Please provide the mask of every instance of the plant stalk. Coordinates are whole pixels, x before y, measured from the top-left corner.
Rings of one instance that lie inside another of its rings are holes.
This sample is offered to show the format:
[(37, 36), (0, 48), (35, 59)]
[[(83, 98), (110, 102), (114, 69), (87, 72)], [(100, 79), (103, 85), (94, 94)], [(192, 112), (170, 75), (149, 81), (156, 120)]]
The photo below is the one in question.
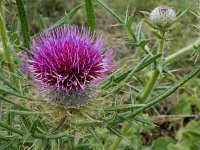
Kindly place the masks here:
[[(1, 9), (0, 14), (0, 35), (2, 43), (2, 44), (4, 51), (4, 55), (7, 62), (8, 67), (10, 72), (12, 73), (16, 73), (16, 70), (15, 65), (12, 58), (8, 44), (8, 37), (6, 31), (6, 29), (3, 17), (3, 8), (1, 0), (0, 2), (0, 11)], [(20, 89), (20, 83), (18, 78), (12, 75), (12, 82), (17, 89)]]
[(194, 43), (188, 46), (183, 48), (175, 53), (171, 55), (166, 58), (164, 64), (168, 64), (180, 59), (180, 57), (182, 57), (186, 55), (190, 52), (192, 52), (192, 50), (194, 50), (200, 47), (200, 38), (198, 38)]
[[(157, 67), (156, 69), (155, 67), (155, 70), (154, 70), (152, 75), (149, 81), (146, 86), (144, 91), (140, 99), (142, 103), (145, 102), (145, 101), (148, 97), (153, 89), (154, 86), (159, 76), (160, 72)], [(164, 47), (164, 32), (162, 32), (162, 36), (163, 38), (161, 39), (160, 40), (159, 48), (157, 53), (159, 54), (160, 52), (162, 55)], [(159, 63), (163, 62), (162, 61), (162, 57), (158, 59)]]
[(23, 46), (27, 48), (29, 48), (30, 38), (29, 30), (28, 25), (27, 17), (25, 12), (24, 5), (22, 1), (23, 0), (16, 0), (17, 7), (19, 14), (21, 25), (22, 32), (23, 36)]
[[(145, 102), (146, 98), (147, 99), (151, 92), (158, 78), (160, 73), (158, 69), (156, 68), (153, 73), (148, 83), (147, 82), (147, 86), (146, 86), (144, 91), (141, 97), (141, 101), (142, 103)], [(113, 143), (110, 147), (109, 150), (115, 150), (121, 141), (123, 139), (120, 137), (116, 137), (116, 138)], [(164, 32), (161, 33), (163, 38), (161, 39), (160, 40), (159, 48), (158, 49), (158, 53), (157, 51), (158, 55), (160, 53), (162, 54), (163, 53), (164, 43)], [(124, 126), (122, 129), (122, 134), (126, 134), (128, 130), (131, 126), (131, 123), (129, 123), (125, 125)], [(159, 58), (158, 61), (161, 62), (162, 60), (162, 58)]]

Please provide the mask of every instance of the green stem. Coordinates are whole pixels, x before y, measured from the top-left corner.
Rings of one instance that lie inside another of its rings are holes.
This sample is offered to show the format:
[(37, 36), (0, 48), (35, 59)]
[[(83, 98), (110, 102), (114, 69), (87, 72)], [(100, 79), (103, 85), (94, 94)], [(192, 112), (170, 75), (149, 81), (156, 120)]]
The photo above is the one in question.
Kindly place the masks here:
[(164, 64), (168, 64), (180, 59), (180, 57), (182, 57), (186, 55), (190, 52), (192, 52), (192, 50), (196, 49), (200, 44), (200, 38), (198, 39), (192, 44), (186, 47), (185, 47), (182, 49), (171, 55), (166, 58)]
[(22, 32), (23, 36), (23, 45), (24, 47), (29, 48), (30, 38), (28, 24), (27, 18), (24, 7), (22, 0), (16, 0), (17, 7), (19, 14), (21, 25)]
[[(147, 84), (147, 86), (146, 86), (144, 91), (141, 97), (141, 102), (143, 102), (147, 99), (151, 92), (158, 78), (160, 73), (158, 69), (156, 68), (153, 73), (151, 77), (151, 78)], [(114, 141), (115, 142), (111, 145), (109, 150), (115, 150), (121, 141), (122, 139), (121, 137), (117, 137)], [(158, 55), (160, 53), (162, 54), (164, 46), (164, 32), (162, 32), (162, 34), (163, 38), (160, 41), (159, 47), (158, 49), (158, 53), (157, 51)], [(129, 123), (125, 125), (122, 129), (122, 133), (125, 134), (126, 134), (128, 130), (131, 126), (131, 124)], [(162, 58), (158, 58), (160, 59), (157, 61), (161, 62), (162, 60)]]
[[(145, 101), (148, 97), (153, 89), (154, 86), (159, 76), (160, 72), (157, 67), (153, 72), (153, 73), (149, 81), (146, 86), (144, 91), (140, 99), (142, 103), (145, 102)], [(159, 44), (158, 54), (161, 53), (161, 54), (163, 53), (164, 45), (164, 31), (162, 34), (163, 39), (160, 40), (160, 46)], [(162, 61), (162, 57), (158, 59), (159, 63), (163, 62)]]
[(162, 94), (155, 98), (153, 98), (147, 103), (146, 104), (144, 107), (139, 108), (134, 112), (126, 117), (129, 118), (127, 119), (133, 118), (140, 113), (149, 108), (153, 106), (166, 98), (173, 93), (179, 88), (183, 85), (193, 77), (200, 72), (200, 66), (197, 67), (187, 75), (180, 81), (174, 86), (169, 89)]
[[(115, 150), (120, 142), (122, 138), (120, 137), (116, 137), (113, 143), (109, 148), (109, 150)], [(131, 127), (132, 123), (128, 123), (124, 125), (121, 132), (122, 135), (125, 135), (130, 127)]]
[[(0, 35), (2, 43), (2, 44), (4, 51), (4, 55), (8, 65), (8, 67), (11, 73), (15, 73), (16, 71), (15, 65), (12, 58), (8, 44), (8, 37), (6, 32), (6, 28), (4, 23), (3, 10), (2, 2), (0, 0), (0, 11), (1, 9), (0, 14)], [(19, 79), (14, 76), (12, 76), (12, 82), (16, 88), (20, 89), (20, 84)]]
[(160, 73), (158, 69), (155, 69), (153, 72), (152, 76), (149, 81), (146, 87), (145, 88), (145, 89), (140, 99), (142, 103), (147, 99), (153, 88), (158, 78)]
[[(166, 98), (173, 93), (179, 88), (193, 77), (200, 72), (200, 66), (197, 67), (187, 75), (174, 86), (170, 88), (166, 91), (160, 95), (156, 97), (153, 98), (146, 103), (144, 107), (139, 108), (132, 113), (126, 116), (127, 119), (132, 119), (137, 115), (147, 109), (153, 106)], [(119, 119), (116, 119), (114, 123), (111, 124), (114, 124), (120, 123), (125, 120), (121, 118), (117, 118)]]

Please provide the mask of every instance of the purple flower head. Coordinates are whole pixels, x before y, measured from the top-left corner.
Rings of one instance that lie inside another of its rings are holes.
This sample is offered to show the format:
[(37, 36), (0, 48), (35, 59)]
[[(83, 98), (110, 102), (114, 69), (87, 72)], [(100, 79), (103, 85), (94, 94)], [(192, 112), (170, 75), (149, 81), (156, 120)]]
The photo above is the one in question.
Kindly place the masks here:
[(111, 64), (114, 56), (112, 50), (110, 49), (106, 51), (103, 45), (104, 43), (101, 35), (92, 34), (87, 30), (83, 27), (79, 30), (76, 26), (72, 26), (69, 30), (65, 25), (62, 27), (56, 28), (51, 31), (41, 34), (37, 39), (33, 40), (30, 48), (30, 52), (34, 57), (30, 59), (23, 55), (24, 60), (27, 62), (24, 70), (34, 75), (34, 82), (42, 89), (47, 88), (56, 91), (63, 91), (68, 95), (71, 91), (79, 93), (84, 93), (89, 85), (97, 83), (105, 79), (107, 73), (112, 72), (113, 68)]

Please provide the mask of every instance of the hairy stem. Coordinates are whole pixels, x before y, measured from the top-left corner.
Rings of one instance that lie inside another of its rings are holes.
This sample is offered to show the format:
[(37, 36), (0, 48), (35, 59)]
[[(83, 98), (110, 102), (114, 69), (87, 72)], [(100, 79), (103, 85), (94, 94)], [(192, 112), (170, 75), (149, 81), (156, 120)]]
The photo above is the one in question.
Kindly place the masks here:
[(22, 0), (16, 0), (17, 7), (19, 14), (21, 25), (23, 37), (23, 46), (27, 48), (29, 48), (30, 38), (29, 32), (28, 23), (24, 7)]
[[(6, 31), (6, 29), (3, 17), (3, 8), (1, 0), (0, 3), (0, 11), (1, 9), (0, 14), (0, 35), (2, 43), (2, 44), (4, 51), (4, 55), (8, 65), (8, 67), (11, 73), (15, 73), (16, 71), (15, 65), (12, 58), (8, 44), (8, 37)], [(20, 83), (18, 78), (12, 75), (12, 82), (17, 89), (20, 89)]]
[(148, 83), (147, 82), (147, 86), (146, 86), (144, 91), (140, 99), (142, 103), (147, 99), (151, 92), (158, 78), (160, 73), (158, 69), (155, 69), (153, 72), (153, 73)]
[(183, 48), (175, 53), (171, 55), (166, 58), (164, 64), (168, 64), (180, 59), (180, 57), (182, 57), (186, 55), (190, 52), (191, 52), (196, 49), (200, 46), (200, 38), (198, 39), (192, 44), (188, 46)]
[[(145, 101), (148, 97), (153, 89), (154, 86), (158, 78), (160, 73), (158, 69), (159, 68), (155, 68), (155, 70), (154, 70), (152, 75), (149, 81), (146, 86), (144, 91), (140, 99), (142, 103), (145, 102)], [(163, 39), (160, 39), (160, 46), (159, 44), (158, 54), (161, 53), (161, 54), (163, 53), (164, 43), (164, 32), (162, 33)], [(162, 62), (162, 58), (159, 58), (158, 62), (159, 61), (160, 64)]]

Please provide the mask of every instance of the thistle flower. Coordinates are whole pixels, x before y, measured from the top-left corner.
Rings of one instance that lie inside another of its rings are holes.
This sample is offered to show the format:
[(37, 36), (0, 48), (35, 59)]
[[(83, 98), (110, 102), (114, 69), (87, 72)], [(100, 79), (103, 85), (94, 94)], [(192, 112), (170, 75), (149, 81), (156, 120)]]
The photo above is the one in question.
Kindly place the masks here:
[(174, 10), (170, 7), (166, 6), (162, 6), (155, 8), (150, 14), (150, 20), (156, 25), (162, 27), (167, 27), (173, 24), (173, 23), (176, 19), (176, 14)]
[(33, 81), (41, 90), (45, 91), (45, 96), (49, 102), (50, 101), (59, 106), (66, 107), (79, 107), (86, 104), (88, 99), (90, 98), (90, 93), (93, 93), (91, 87), (104, 80), (108, 72), (112, 72), (113, 68), (111, 64), (114, 56), (111, 49), (105, 51), (103, 44), (102, 36), (91, 33), (83, 27), (80, 31), (75, 25), (69, 29), (65, 26), (57, 28), (49, 32), (46, 32), (38, 37), (37, 39), (33, 40), (29, 51), (34, 57), (30, 59), (23, 55), (23, 59), (28, 63), (24, 68), (29, 73), (34, 75)]

